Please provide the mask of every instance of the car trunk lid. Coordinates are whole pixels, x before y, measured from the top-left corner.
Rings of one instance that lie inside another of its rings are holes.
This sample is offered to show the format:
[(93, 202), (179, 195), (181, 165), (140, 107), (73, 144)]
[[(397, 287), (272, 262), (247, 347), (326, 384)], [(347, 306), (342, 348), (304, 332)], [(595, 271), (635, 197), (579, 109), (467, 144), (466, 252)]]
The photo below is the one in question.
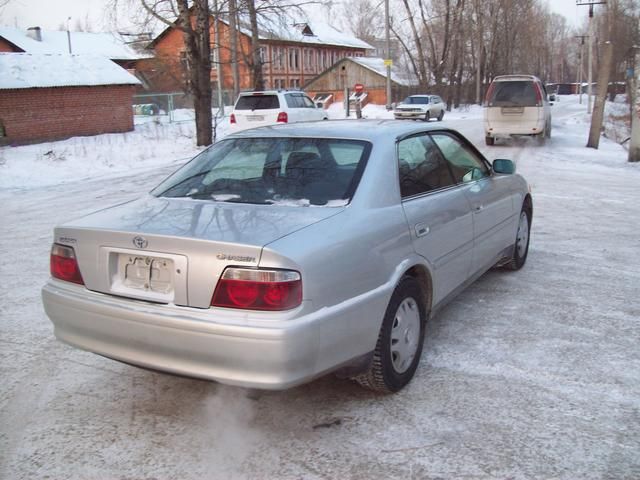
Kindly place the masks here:
[(263, 246), (300, 229), (339, 213), (343, 208), (288, 207), (269, 205), (241, 205), (184, 199), (149, 197), (98, 212), (56, 228), (54, 241), (74, 247), (80, 270), (87, 288), (94, 291), (148, 301), (204, 308), (208, 307), (218, 279), (227, 266), (258, 267)]

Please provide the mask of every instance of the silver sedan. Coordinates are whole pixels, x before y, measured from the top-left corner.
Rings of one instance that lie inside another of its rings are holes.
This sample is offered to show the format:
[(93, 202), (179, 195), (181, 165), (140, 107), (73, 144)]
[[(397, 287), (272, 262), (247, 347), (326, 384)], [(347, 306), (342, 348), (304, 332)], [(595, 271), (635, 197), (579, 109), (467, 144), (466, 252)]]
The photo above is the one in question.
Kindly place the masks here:
[(265, 127), (234, 134), (201, 153), (141, 199), (102, 210), (55, 228), (51, 257), (51, 277), (42, 291), (44, 307), (54, 325), (57, 338), (71, 345), (131, 364), (243, 386), (268, 389), (285, 389), (331, 372), (356, 379), (361, 385), (383, 392), (396, 392), (410, 381), (420, 361), (427, 319), (467, 285), (495, 265), (518, 270), (526, 261), (533, 204), (527, 185), (510, 160), (487, 161), (463, 136), (450, 129), (404, 122), (362, 120)]

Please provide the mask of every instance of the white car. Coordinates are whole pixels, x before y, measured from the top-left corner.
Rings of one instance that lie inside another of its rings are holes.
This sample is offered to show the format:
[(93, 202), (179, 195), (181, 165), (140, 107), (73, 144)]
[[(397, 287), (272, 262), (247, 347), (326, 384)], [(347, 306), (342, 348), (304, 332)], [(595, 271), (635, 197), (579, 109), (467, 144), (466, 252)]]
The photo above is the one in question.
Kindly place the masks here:
[(494, 145), (496, 138), (504, 138), (514, 135), (535, 136), (541, 144), (551, 136), (551, 108), (546, 89), (542, 81), (533, 75), (505, 75), (495, 77), (488, 89), (485, 104), (484, 117), (485, 140), (487, 145)]
[(327, 120), (329, 116), (322, 108), (318, 108), (309, 96), (300, 91), (277, 91), (242, 92), (238, 97), (230, 117), (230, 123), (233, 131), (243, 130), (256, 127), (287, 123), (293, 123), (310, 121)]
[(436, 118), (439, 122), (443, 119), (446, 107), (440, 96), (435, 95), (413, 95), (408, 97), (402, 102), (395, 107), (394, 114), (395, 119), (407, 119), (428, 121), (432, 118)]

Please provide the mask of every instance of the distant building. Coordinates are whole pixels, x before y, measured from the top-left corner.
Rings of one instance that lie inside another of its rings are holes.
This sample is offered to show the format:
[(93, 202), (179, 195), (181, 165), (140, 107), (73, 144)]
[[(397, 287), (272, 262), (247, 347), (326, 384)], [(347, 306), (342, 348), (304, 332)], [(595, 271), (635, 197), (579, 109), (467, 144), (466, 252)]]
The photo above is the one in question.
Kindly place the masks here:
[[(350, 35), (342, 33), (329, 25), (318, 22), (289, 25), (272, 24), (266, 25), (263, 20), (259, 34), (265, 88), (272, 89), (300, 88), (311, 79), (344, 57), (363, 57), (372, 46)], [(155, 51), (155, 59), (141, 62), (139, 69), (141, 77), (156, 91), (169, 91), (182, 90), (187, 83), (186, 72), (186, 54), (182, 32), (172, 28), (167, 28), (148, 46)], [(220, 74), (224, 90), (231, 90), (233, 86), (232, 76), (229, 26), (227, 22), (221, 19), (216, 22), (212, 16), (211, 23), (212, 67), (211, 81), (213, 89), (217, 89), (217, 79)], [(240, 89), (244, 90), (252, 88), (247, 60), (250, 50), (250, 30), (240, 26), (238, 43), (241, 49), (239, 55)], [(215, 49), (215, 31), (216, 25), (220, 31), (220, 50)]]
[(0, 53), (0, 140), (0, 144), (30, 143), (68, 138), (74, 136), (131, 131), (133, 127), (132, 97), (139, 80), (106, 58), (98, 56), (77, 55), (10, 53)]
[[(363, 85), (363, 93), (367, 95), (364, 103), (386, 104), (386, 68), (383, 58), (361, 57), (343, 59), (305, 84), (303, 89), (314, 95), (324, 93), (332, 96), (332, 101), (343, 101), (345, 87), (353, 92), (356, 84)], [(398, 101), (413, 92), (418, 85), (417, 81), (402, 74), (396, 67), (392, 67), (391, 75), (392, 101)]]

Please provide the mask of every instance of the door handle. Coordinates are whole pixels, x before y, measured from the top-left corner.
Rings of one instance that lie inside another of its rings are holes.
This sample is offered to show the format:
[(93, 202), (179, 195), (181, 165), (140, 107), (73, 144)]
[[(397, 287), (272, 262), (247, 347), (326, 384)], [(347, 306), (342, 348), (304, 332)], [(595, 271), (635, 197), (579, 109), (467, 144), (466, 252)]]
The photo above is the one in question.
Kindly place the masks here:
[(475, 212), (479, 212), (483, 210), (484, 209), (484, 205), (480, 204), (476, 204), (478, 205), (475, 205), (474, 210)]
[(421, 237), (426, 235), (428, 234), (430, 230), (428, 226), (424, 224), (420, 223), (421, 224), (417, 224), (414, 226), (415, 232), (417, 237)]

